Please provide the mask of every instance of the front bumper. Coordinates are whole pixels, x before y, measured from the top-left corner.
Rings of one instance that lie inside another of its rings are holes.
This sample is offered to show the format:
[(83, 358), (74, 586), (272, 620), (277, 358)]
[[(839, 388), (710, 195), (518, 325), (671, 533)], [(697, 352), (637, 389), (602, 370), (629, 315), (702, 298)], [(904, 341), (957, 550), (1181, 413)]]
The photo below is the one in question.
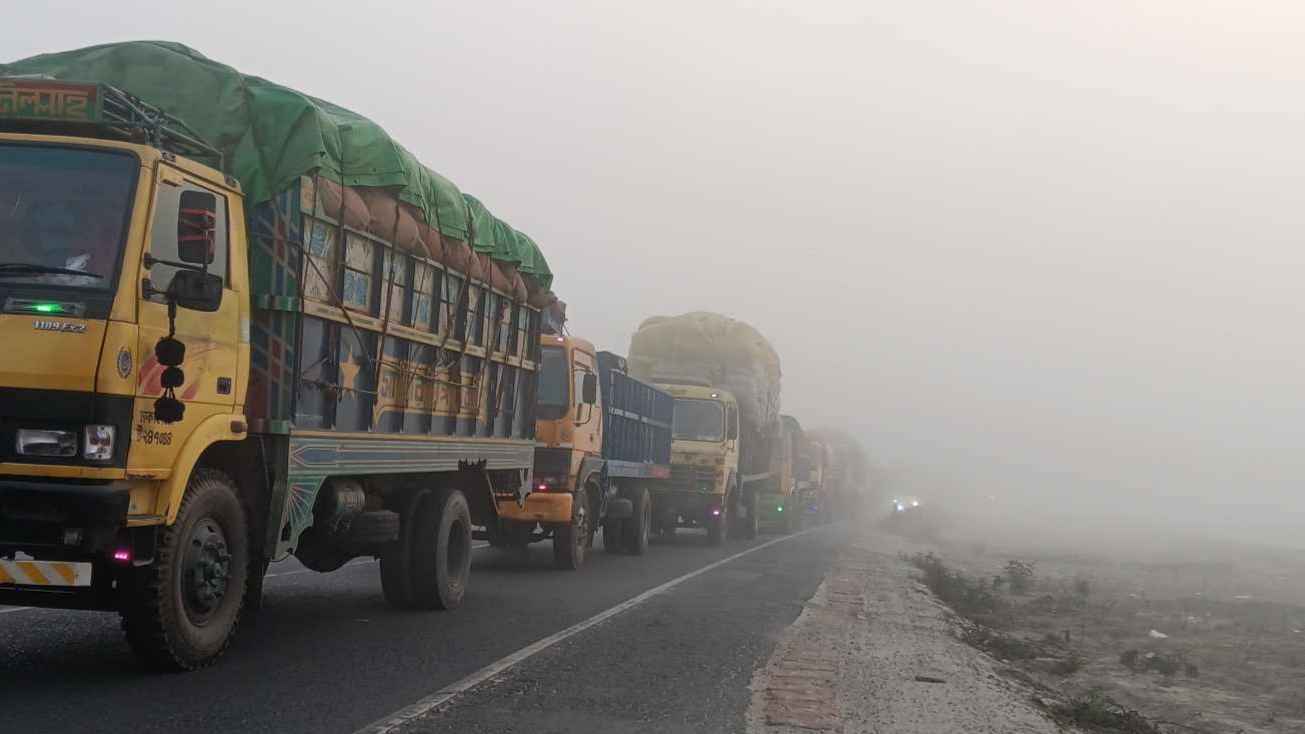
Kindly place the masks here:
[(107, 554), (118, 538), (119, 533), (126, 525), (130, 494), (128, 482), (85, 483), (0, 477), (0, 557), (19, 551), (45, 560), (80, 560)]
[(573, 495), (569, 492), (533, 492), (526, 497), (524, 507), (511, 500), (500, 500), (497, 504), (499, 518), (504, 521), (538, 523), (570, 523), (572, 515), (572, 501)]
[(804, 507), (796, 496), (791, 494), (786, 495), (780, 494), (762, 493), (757, 496), (758, 510), (758, 515), (761, 522), (781, 524), (792, 521), (791, 517), (795, 512), (800, 516)]

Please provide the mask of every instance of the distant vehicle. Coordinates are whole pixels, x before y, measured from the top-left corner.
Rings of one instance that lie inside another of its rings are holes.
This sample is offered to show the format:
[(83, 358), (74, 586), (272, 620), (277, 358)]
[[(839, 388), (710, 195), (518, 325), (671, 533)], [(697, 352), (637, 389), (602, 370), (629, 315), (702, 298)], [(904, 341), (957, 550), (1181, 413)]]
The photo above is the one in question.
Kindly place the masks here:
[(805, 433), (797, 445), (795, 464), (797, 502), (806, 517), (820, 523), (831, 522), (833, 515), (833, 507), (841, 475), (837, 466), (838, 454), (827, 444), (809, 437)]
[(892, 499), (893, 512), (898, 513), (910, 512), (919, 509), (922, 505), (921, 501), (918, 497), (910, 496), (905, 496)]

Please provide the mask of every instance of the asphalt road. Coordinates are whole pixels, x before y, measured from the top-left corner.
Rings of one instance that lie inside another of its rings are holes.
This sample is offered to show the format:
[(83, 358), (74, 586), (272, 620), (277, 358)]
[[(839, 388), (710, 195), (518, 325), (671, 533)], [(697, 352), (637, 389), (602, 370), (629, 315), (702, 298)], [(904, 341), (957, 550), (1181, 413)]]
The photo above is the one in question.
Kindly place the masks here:
[(138, 667), (123, 640), (115, 614), (0, 608), (0, 732), (354, 732), (389, 716), (513, 653), (695, 570), (710, 568), (524, 660), (439, 707), (403, 724), (400, 731), (523, 732), (538, 734), (555, 731), (705, 732), (742, 731), (752, 669), (766, 660), (779, 633), (792, 622), (827, 570), (844, 531), (832, 525), (790, 537), (715, 566), (711, 565), (779, 538), (771, 535), (710, 549), (701, 534), (683, 533), (668, 543), (656, 543), (643, 558), (609, 555), (596, 548), (584, 570), (573, 573), (553, 570), (549, 543), (535, 544), (528, 559), (486, 548), (477, 550), (468, 600), (454, 613), (397, 612), (384, 604), (375, 562), (359, 562), (331, 574), (315, 574), (291, 562), (274, 565), (265, 591), (265, 608), (215, 667), (183, 676), (149, 673)]

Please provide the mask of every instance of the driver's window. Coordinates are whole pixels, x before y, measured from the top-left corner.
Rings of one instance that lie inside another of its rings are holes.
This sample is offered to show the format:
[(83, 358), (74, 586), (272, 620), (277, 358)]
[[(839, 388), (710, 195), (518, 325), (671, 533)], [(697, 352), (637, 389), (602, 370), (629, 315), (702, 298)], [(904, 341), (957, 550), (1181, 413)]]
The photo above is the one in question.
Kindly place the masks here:
[(577, 407), (585, 404), (583, 387), (584, 383), (585, 375), (593, 372), (593, 367), (589, 360), (588, 355), (583, 355), (579, 352), (576, 352), (575, 361), (575, 370), (573, 374), (573, 398)]
[[(179, 230), (185, 232), (188, 228), (186, 224), (195, 219), (195, 212), (182, 211), (188, 207), (193, 209), (195, 205), (185, 203), (215, 197), (216, 205), (212, 213), (213, 223), (212, 256), (207, 271), (222, 278), (224, 287), (227, 281), (228, 245), (227, 205), (225, 196), (187, 182), (176, 184), (165, 182), (160, 186), (156, 201), (149, 253), (154, 259), (176, 262), (186, 261), (179, 247)], [(156, 291), (167, 291), (177, 267), (156, 262), (149, 270), (150, 285)], [(155, 295), (153, 300), (161, 300), (161, 296)], [(200, 198), (194, 194), (207, 194)]]
[(574, 378), (573, 393), (576, 405), (579, 406), (584, 404), (583, 397), (583, 388), (584, 376), (588, 373), (577, 360), (577, 368), (574, 373)]

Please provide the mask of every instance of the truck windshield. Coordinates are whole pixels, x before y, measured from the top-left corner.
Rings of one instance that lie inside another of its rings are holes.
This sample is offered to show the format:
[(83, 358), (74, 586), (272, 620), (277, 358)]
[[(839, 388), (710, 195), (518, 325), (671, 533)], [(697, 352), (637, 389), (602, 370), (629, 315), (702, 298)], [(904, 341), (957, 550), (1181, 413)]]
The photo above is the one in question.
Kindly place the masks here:
[(720, 441), (723, 437), (723, 411), (720, 403), (711, 400), (695, 399), (677, 399), (675, 403), (673, 422), (673, 438), (679, 440), (704, 441)]
[(569, 397), (570, 371), (565, 351), (559, 347), (545, 345), (542, 349), (541, 364), (539, 374), (537, 409), (539, 418), (546, 420), (556, 420), (566, 415), (569, 409)]
[(16, 283), (96, 289), (113, 289), (139, 163), (128, 153), (33, 145), (0, 144), (0, 287)]

